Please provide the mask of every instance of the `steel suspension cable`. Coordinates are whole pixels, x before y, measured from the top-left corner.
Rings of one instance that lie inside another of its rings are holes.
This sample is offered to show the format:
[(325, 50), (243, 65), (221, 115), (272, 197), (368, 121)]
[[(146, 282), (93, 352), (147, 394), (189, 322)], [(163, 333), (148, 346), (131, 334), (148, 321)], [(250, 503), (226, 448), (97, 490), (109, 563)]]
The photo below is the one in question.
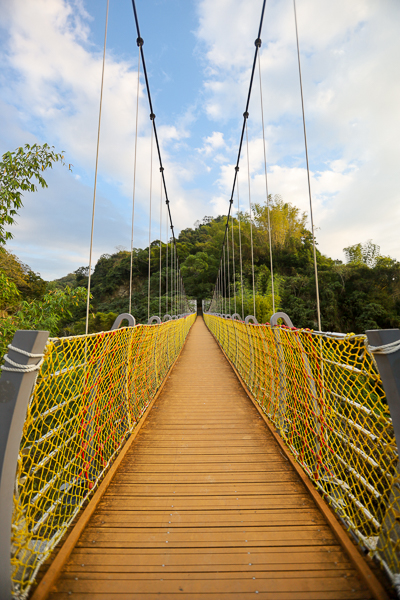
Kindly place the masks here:
[(320, 302), (319, 293), (318, 274), (316, 254), (316, 249), (314, 228), (312, 200), (309, 163), (305, 115), (302, 80), (301, 66), (297, 20), (296, 2), (293, 0), (294, 16), (296, 36), (296, 40), (298, 64), (299, 78), (301, 100), (305, 151), (307, 170), (307, 176), (309, 197), (311, 226), (312, 230), (314, 266), (315, 276), (318, 326), (319, 331), (322, 331), (321, 325)]
[(170, 247), (171, 260), (171, 299), (170, 303), (171, 307), (171, 312), (173, 315), (173, 256), (174, 250), (173, 241), (171, 237), (171, 249)]
[(268, 188), (267, 162), (266, 155), (265, 127), (264, 122), (263, 93), (262, 92), (261, 66), (260, 63), (261, 59), (259, 52), (258, 57), (259, 76), (260, 90), (261, 113), (262, 121), (263, 144), (264, 158), (265, 182), (266, 192), (267, 208), (268, 222), (268, 231), (269, 245), (270, 259), (271, 281), (272, 300), (273, 308), (273, 313), (275, 313), (275, 302), (274, 279), (273, 261), (272, 250), (272, 234), (271, 229), (270, 208)]
[(166, 314), (168, 314), (168, 232), (169, 234), (168, 225), (168, 219), (166, 219)]
[(133, 185), (132, 208), (131, 238), (130, 274), (129, 297), (129, 313), (131, 313), (132, 307), (132, 287), (133, 265), (133, 251), (134, 229), (134, 218), (135, 204), (136, 182), (137, 154), (138, 125), (139, 98), (140, 78), (140, 49), (138, 52), (138, 63), (137, 86), (136, 118), (135, 127), (135, 135), (134, 158), (134, 168)]
[(177, 279), (177, 252), (176, 241), (174, 244), (174, 249), (175, 253), (174, 258), (174, 269), (175, 267), (174, 275), (174, 279), (175, 299), (175, 312), (176, 316), (178, 313), (178, 300)]
[(228, 295), (229, 301), (228, 300), (229, 311), (230, 316), (231, 314), (231, 297), (230, 272), (230, 268), (229, 245), (230, 241), (229, 238), (229, 234), (227, 237), (227, 264), (228, 284)]
[[(249, 115), (248, 111), (249, 107), (255, 71), (257, 56), (262, 43), (261, 39), (261, 35), (266, 4), (266, 0), (263, 0), (261, 15), (259, 25), (257, 38), (254, 43), (256, 47), (253, 62), (247, 98), (245, 111), (243, 114), (243, 123), (241, 133), (233, 182), (229, 204), (227, 219), (225, 228), (224, 239), (221, 247), (225, 244), (226, 237), (228, 233), (228, 223), (234, 201), (234, 194), (236, 185), (243, 142), (245, 130), (246, 121)], [(221, 258), (222, 256), (222, 248), (221, 249)]]
[(251, 193), (251, 182), (250, 173), (249, 150), (248, 135), (247, 118), (246, 121), (246, 140), (247, 160), (248, 182), (249, 207), (250, 223), (250, 230), (251, 252), (252, 274), (253, 305), (253, 314), (256, 318), (255, 290), (254, 271), (254, 261), (253, 238), (252, 216)]
[[(170, 206), (170, 202), (166, 185), (164, 170), (162, 161), (161, 152), (158, 136), (155, 119), (148, 77), (146, 65), (143, 48), (144, 42), (143, 38), (141, 37), (139, 24), (135, 1), (136, 0), (132, 0), (132, 5), (136, 27), (137, 33), (137, 43), (140, 53), (147, 94), (150, 110), (150, 116), (152, 120), (152, 127), (158, 155), (160, 169), (162, 169), (162, 179), (165, 199), (165, 203), (167, 207), (168, 217), (172, 234), (173, 243), (176, 243), (176, 241)], [(175, 252), (176, 254), (176, 247)]]
[(104, 79), (105, 65), (106, 47), (108, 23), (109, 7), (109, 0), (107, 0), (106, 16), (104, 40), (101, 81), (99, 111), (98, 126), (97, 137), (96, 156), (95, 169), (94, 188), (92, 209), (91, 232), (90, 242), (89, 261), (88, 286), (87, 295), (86, 318), (85, 331), (86, 335), (88, 334), (89, 320), (90, 296), (91, 280), (92, 257), (94, 226), (95, 208), (96, 202), (97, 180), (98, 169), (99, 149), (100, 139), (101, 119), (103, 95)]
[(152, 209), (152, 188), (153, 166), (153, 129), (152, 127), (151, 138), (151, 142), (150, 165), (150, 185), (149, 208), (149, 242), (148, 265), (148, 320), (150, 317), (150, 304), (151, 282), (151, 231)]

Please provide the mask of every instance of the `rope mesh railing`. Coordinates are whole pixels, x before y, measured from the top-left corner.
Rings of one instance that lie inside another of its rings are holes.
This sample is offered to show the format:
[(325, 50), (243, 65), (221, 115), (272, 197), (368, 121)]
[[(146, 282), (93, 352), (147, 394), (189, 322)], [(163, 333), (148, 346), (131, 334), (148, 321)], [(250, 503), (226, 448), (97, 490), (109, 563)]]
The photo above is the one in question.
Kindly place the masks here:
[(250, 324), (206, 313), (204, 317), (207, 325), (247, 386), (253, 397), (276, 428), (296, 459), (334, 510), (350, 534), (360, 545), (380, 562), (395, 584), (400, 570), (399, 550), (400, 546), (400, 478), (398, 474), (398, 453), (389, 409), (380, 376), (363, 335), (316, 334), (312, 331)]
[(85, 501), (96, 488), (116, 455), (143, 415), (181, 349), (196, 315), (191, 314), (182, 318), (171, 320), (159, 325), (141, 325), (89, 335), (50, 339), (47, 345), (43, 362), (29, 404), (19, 453), (15, 486), (11, 549), (13, 595), (19, 599), (26, 598), (40, 566), (45, 561), (64, 534)]

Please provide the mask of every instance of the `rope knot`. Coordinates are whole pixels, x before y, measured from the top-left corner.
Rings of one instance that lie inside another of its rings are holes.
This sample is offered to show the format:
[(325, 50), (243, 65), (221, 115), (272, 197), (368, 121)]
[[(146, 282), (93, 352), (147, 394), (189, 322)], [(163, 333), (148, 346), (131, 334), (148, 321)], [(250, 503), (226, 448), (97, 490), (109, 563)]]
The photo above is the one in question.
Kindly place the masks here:
[(260, 48), (262, 44), (262, 42), (261, 38), (257, 38), (254, 43), (257, 48)]
[(144, 42), (143, 38), (139, 37), (138, 37), (136, 41), (138, 47), (142, 47), (144, 43)]
[(4, 361), (9, 364), (15, 368), (8, 367), (4, 365), (0, 367), (4, 371), (20, 373), (27, 373), (39, 370), (42, 365), (44, 361), (44, 354), (34, 354), (13, 346), (10, 343), (8, 346), (9, 349), (21, 354), (30, 358), (37, 358), (41, 360), (36, 364), (25, 365), (15, 362), (8, 357), (8, 353), (4, 355)]

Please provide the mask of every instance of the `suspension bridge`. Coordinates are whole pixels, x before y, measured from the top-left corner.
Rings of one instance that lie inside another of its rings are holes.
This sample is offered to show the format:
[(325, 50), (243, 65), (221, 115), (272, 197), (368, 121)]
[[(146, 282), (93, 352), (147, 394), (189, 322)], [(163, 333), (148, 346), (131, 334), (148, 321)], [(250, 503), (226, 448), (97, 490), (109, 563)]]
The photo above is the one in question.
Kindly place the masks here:
[[(133, 2), (138, 38), (138, 83), (141, 67), (147, 87), (152, 135), (160, 162), (161, 200), (166, 206), (166, 224), (172, 235), (167, 237), (165, 296), (161, 304), (161, 267), (158, 315), (150, 315), (150, 242), (148, 323), (135, 324), (130, 293), (129, 312), (119, 315), (110, 331), (55, 339), (42, 331), (17, 331), (5, 357), (0, 383), (0, 593), (1, 599), (61, 600), (72, 597), (90, 600), (156, 598), (260, 598), (286, 600), (386, 599), (400, 592), (400, 513), (398, 447), (400, 437), (399, 330), (377, 330), (361, 335), (321, 332), (317, 265), (315, 261), (318, 330), (297, 329), (284, 312), (274, 312), (267, 324), (258, 324), (255, 302), (252, 315), (237, 314), (237, 297), (244, 312), (241, 243), (234, 245), (232, 204), (238, 181), (243, 143), (248, 149), (249, 100), (260, 54), (264, 1), (255, 46), (255, 53), (217, 279), (212, 299), (198, 308), (185, 295), (144, 56), (136, 8)], [(95, 183), (90, 260), (91, 264), (96, 192)], [(300, 84), (306, 154), (307, 150), (303, 96)], [(96, 179), (101, 119), (101, 92), (96, 167)], [(299, 75), (301, 85), (301, 65), (296, 23)], [(268, 201), (267, 167), (265, 158), (266, 196)], [(132, 208), (132, 247), (135, 203)], [(104, 48), (105, 57), (108, 12), (108, 1)]]

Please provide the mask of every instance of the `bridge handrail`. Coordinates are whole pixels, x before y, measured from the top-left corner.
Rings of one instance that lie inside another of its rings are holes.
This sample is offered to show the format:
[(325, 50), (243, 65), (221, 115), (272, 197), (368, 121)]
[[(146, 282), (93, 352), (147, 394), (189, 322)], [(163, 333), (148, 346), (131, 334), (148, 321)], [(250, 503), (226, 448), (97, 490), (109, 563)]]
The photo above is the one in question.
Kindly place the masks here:
[[(96, 489), (124, 443), (142, 417), (173, 362), (179, 353), (196, 314), (192, 313), (160, 324), (130, 326), (94, 334), (49, 339), (44, 352), (44, 360), (37, 373), (27, 373), (33, 378), (25, 398), (20, 398), (18, 411), (23, 413), (19, 434), (14, 434), (18, 442), (23, 428), (17, 464), (7, 466), (7, 471), (17, 473), (9, 488), (11, 504), (14, 489), (11, 547), (11, 575), (6, 537), (2, 538), (3, 550), (0, 560), (0, 589), (2, 598), (26, 598), (40, 566), (48, 557), (64, 534), (84, 503)], [(0, 522), (0, 531), (11, 531), (11, 509), (10, 515)], [(0, 389), (5, 387), (8, 374), (4, 371), (0, 381)], [(17, 332), (24, 334), (37, 334), (37, 332)], [(3, 455), (0, 460), (4, 467)]]
[(399, 459), (391, 416), (381, 377), (369, 348), (365, 335), (325, 333), (276, 325), (247, 323), (204, 313), (205, 322), (244, 381), (253, 397), (274, 425), (296, 459), (328, 502), (351, 535), (362, 547), (377, 559), (395, 583), (400, 572), (400, 562), (397, 548), (400, 544), (400, 532), (396, 517), (400, 512), (400, 501), (398, 463)]

